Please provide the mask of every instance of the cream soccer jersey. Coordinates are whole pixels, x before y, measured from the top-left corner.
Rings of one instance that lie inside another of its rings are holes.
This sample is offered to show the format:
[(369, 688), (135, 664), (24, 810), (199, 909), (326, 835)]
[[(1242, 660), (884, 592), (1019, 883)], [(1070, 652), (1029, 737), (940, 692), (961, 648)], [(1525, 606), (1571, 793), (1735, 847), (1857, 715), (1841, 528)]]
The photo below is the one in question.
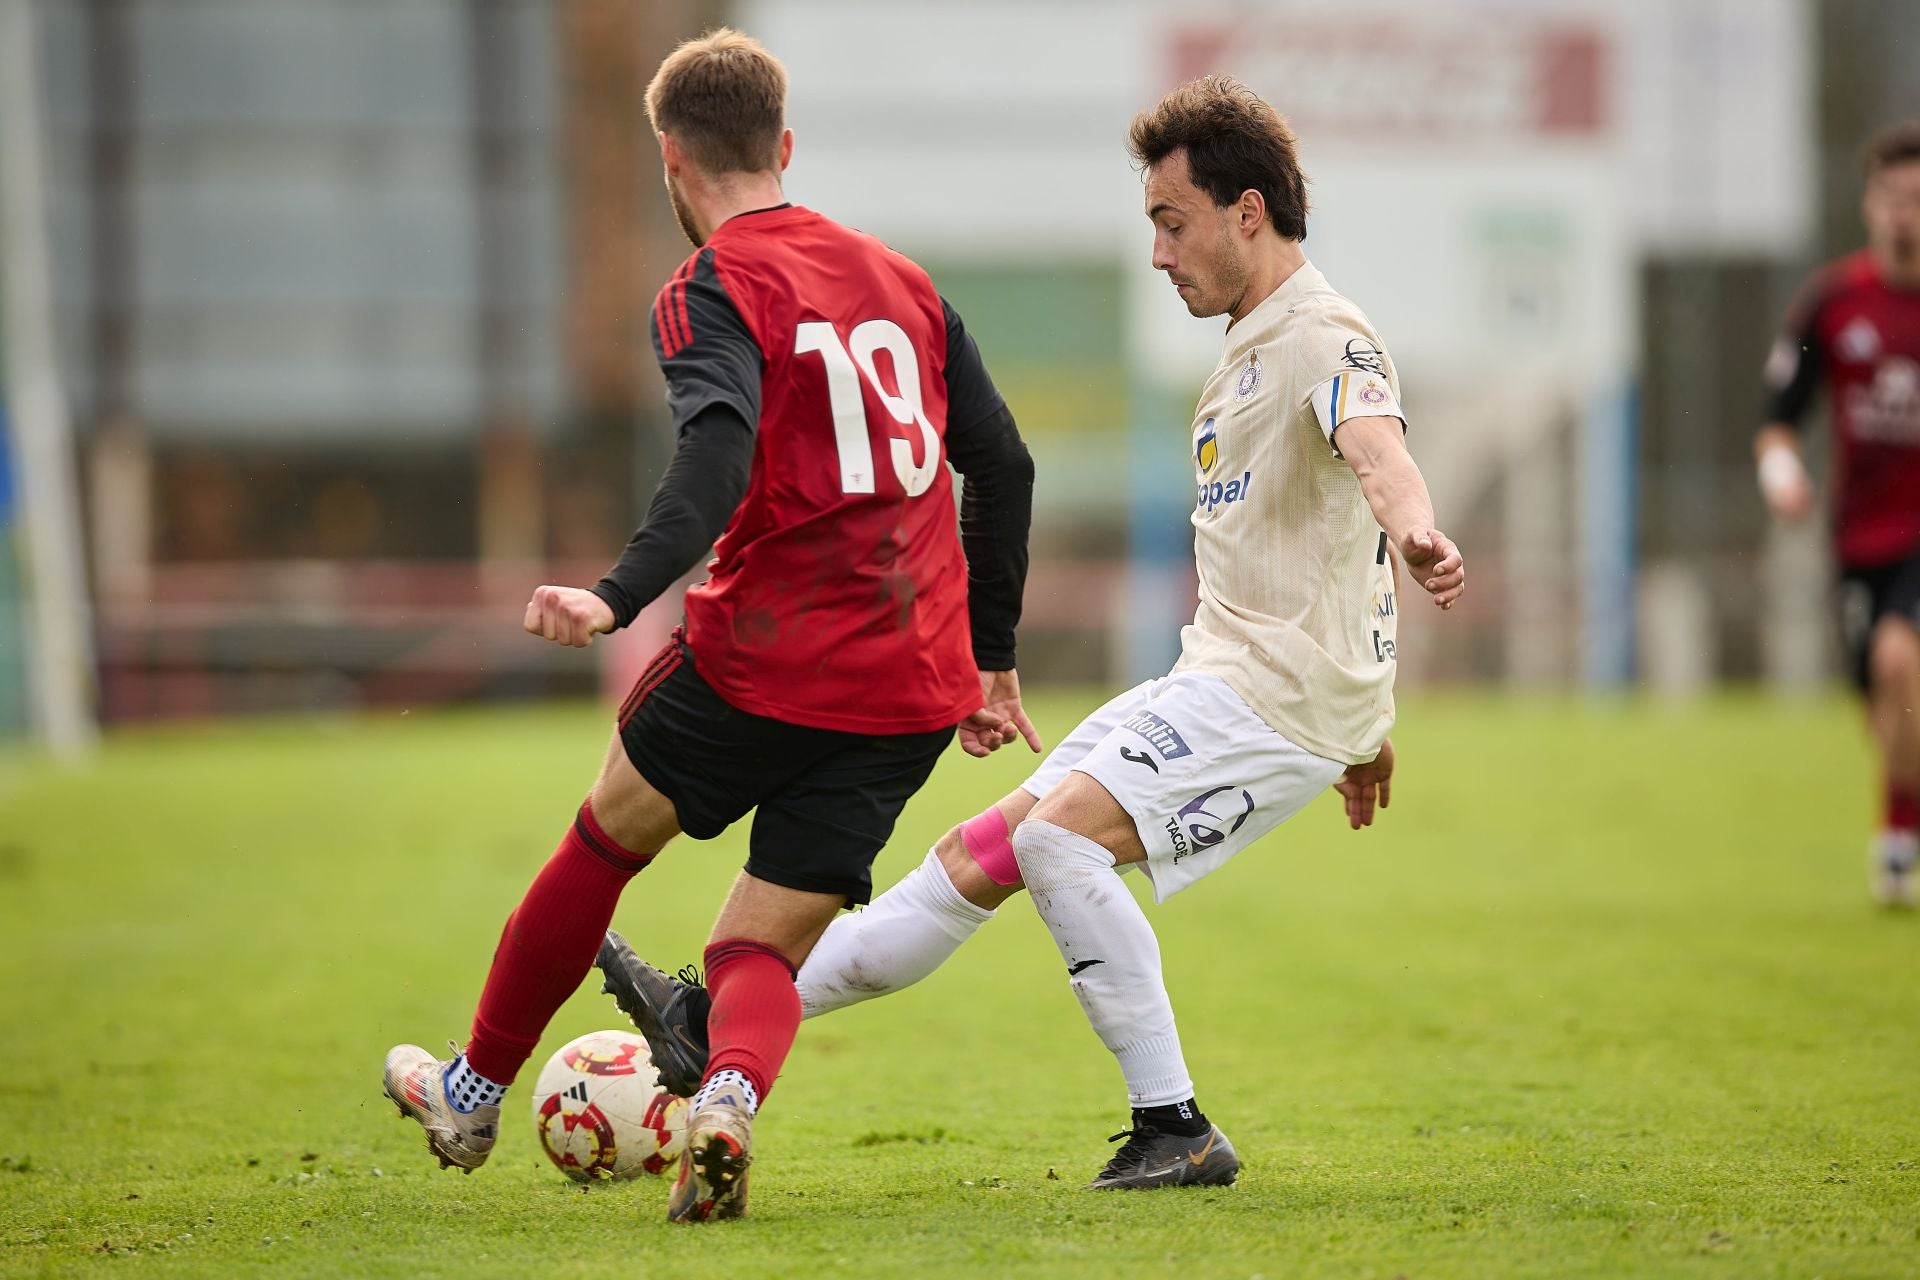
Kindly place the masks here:
[(1352, 417), (1403, 416), (1395, 370), (1368, 320), (1308, 262), (1227, 332), (1223, 357), (1202, 391), (1191, 434), (1198, 492), (1192, 518), (1199, 585), (1195, 620), (1182, 631), (1182, 656), (1174, 669), (1219, 675), (1267, 724), (1315, 755), (1348, 764), (1372, 760), (1393, 723), (1396, 621), (1393, 574), (1385, 535), (1364, 499), (1358, 478), (1334, 447), (1334, 429)]

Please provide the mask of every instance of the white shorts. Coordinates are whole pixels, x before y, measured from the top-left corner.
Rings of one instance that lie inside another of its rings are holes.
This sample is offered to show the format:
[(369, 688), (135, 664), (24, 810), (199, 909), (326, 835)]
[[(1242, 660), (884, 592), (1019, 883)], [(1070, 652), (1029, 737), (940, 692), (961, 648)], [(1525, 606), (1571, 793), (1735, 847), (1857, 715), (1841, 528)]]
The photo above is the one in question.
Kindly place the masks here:
[(1086, 773), (1111, 793), (1132, 818), (1149, 858), (1144, 868), (1159, 903), (1203, 877), (1299, 811), (1343, 774), (1345, 765), (1308, 753), (1267, 724), (1218, 676), (1190, 672), (1174, 674), (1136, 686), (1097, 709), (1060, 743), (1022, 787), (1040, 799), (1071, 771)]

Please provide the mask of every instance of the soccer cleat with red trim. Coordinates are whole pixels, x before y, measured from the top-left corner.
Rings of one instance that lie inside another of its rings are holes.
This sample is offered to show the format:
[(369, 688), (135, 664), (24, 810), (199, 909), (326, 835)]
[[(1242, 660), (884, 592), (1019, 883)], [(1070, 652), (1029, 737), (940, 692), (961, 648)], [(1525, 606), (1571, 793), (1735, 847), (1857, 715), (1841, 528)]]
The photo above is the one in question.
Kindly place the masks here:
[(681, 1158), (679, 1174), (670, 1194), (667, 1216), (670, 1222), (693, 1222), (744, 1217), (746, 1209), (751, 1147), (752, 1113), (740, 1093), (726, 1088), (714, 1094), (688, 1121), (688, 1144)]
[(389, 1051), (384, 1064), (384, 1090), (404, 1118), (412, 1118), (423, 1126), (430, 1151), (439, 1159), (442, 1168), (456, 1167), (469, 1174), (487, 1160), (498, 1134), (499, 1105), (481, 1105), (466, 1113), (456, 1109), (447, 1096), (444, 1076), (451, 1062), (438, 1060), (418, 1045), (402, 1044)]

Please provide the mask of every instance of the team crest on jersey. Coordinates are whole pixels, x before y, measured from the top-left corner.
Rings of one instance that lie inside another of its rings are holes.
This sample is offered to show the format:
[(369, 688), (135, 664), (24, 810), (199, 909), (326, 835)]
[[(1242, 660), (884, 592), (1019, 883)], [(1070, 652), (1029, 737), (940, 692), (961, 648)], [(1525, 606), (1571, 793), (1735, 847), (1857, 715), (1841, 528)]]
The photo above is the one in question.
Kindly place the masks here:
[(1215, 427), (1216, 418), (1209, 417), (1204, 420), (1196, 439), (1195, 449), (1196, 463), (1202, 475), (1210, 474), (1218, 460), (1218, 448)]
[(1235, 390), (1235, 400), (1239, 403), (1244, 403), (1252, 398), (1259, 388), (1262, 375), (1262, 367), (1256, 350), (1249, 353), (1248, 362), (1239, 375)]
[(1362, 403), (1372, 407), (1377, 407), (1385, 403), (1389, 399), (1387, 391), (1376, 382), (1371, 380), (1358, 392), (1358, 398)]
[(1845, 360), (1862, 363), (1875, 359), (1882, 351), (1882, 340), (1875, 326), (1866, 317), (1857, 317), (1843, 328), (1835, 340), (1835, 350)]

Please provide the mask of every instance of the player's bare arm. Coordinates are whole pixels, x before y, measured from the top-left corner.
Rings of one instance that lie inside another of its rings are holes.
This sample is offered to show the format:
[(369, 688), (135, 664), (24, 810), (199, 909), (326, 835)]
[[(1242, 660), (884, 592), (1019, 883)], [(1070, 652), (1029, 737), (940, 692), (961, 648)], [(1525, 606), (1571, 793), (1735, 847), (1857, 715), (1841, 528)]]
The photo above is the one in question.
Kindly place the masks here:
[(1449, 610), (1465, 591), (1464, 559), (1450, 539), (1435, 527), (1432, 503), (1424, 480), (1404, 443), (1404, 425), (1398, 417), (1357, 417), (1340, 423), (1334, 442), (1359, 479), (1367, 503), (1417, 583), (1432, 595), (1437, 606)]

